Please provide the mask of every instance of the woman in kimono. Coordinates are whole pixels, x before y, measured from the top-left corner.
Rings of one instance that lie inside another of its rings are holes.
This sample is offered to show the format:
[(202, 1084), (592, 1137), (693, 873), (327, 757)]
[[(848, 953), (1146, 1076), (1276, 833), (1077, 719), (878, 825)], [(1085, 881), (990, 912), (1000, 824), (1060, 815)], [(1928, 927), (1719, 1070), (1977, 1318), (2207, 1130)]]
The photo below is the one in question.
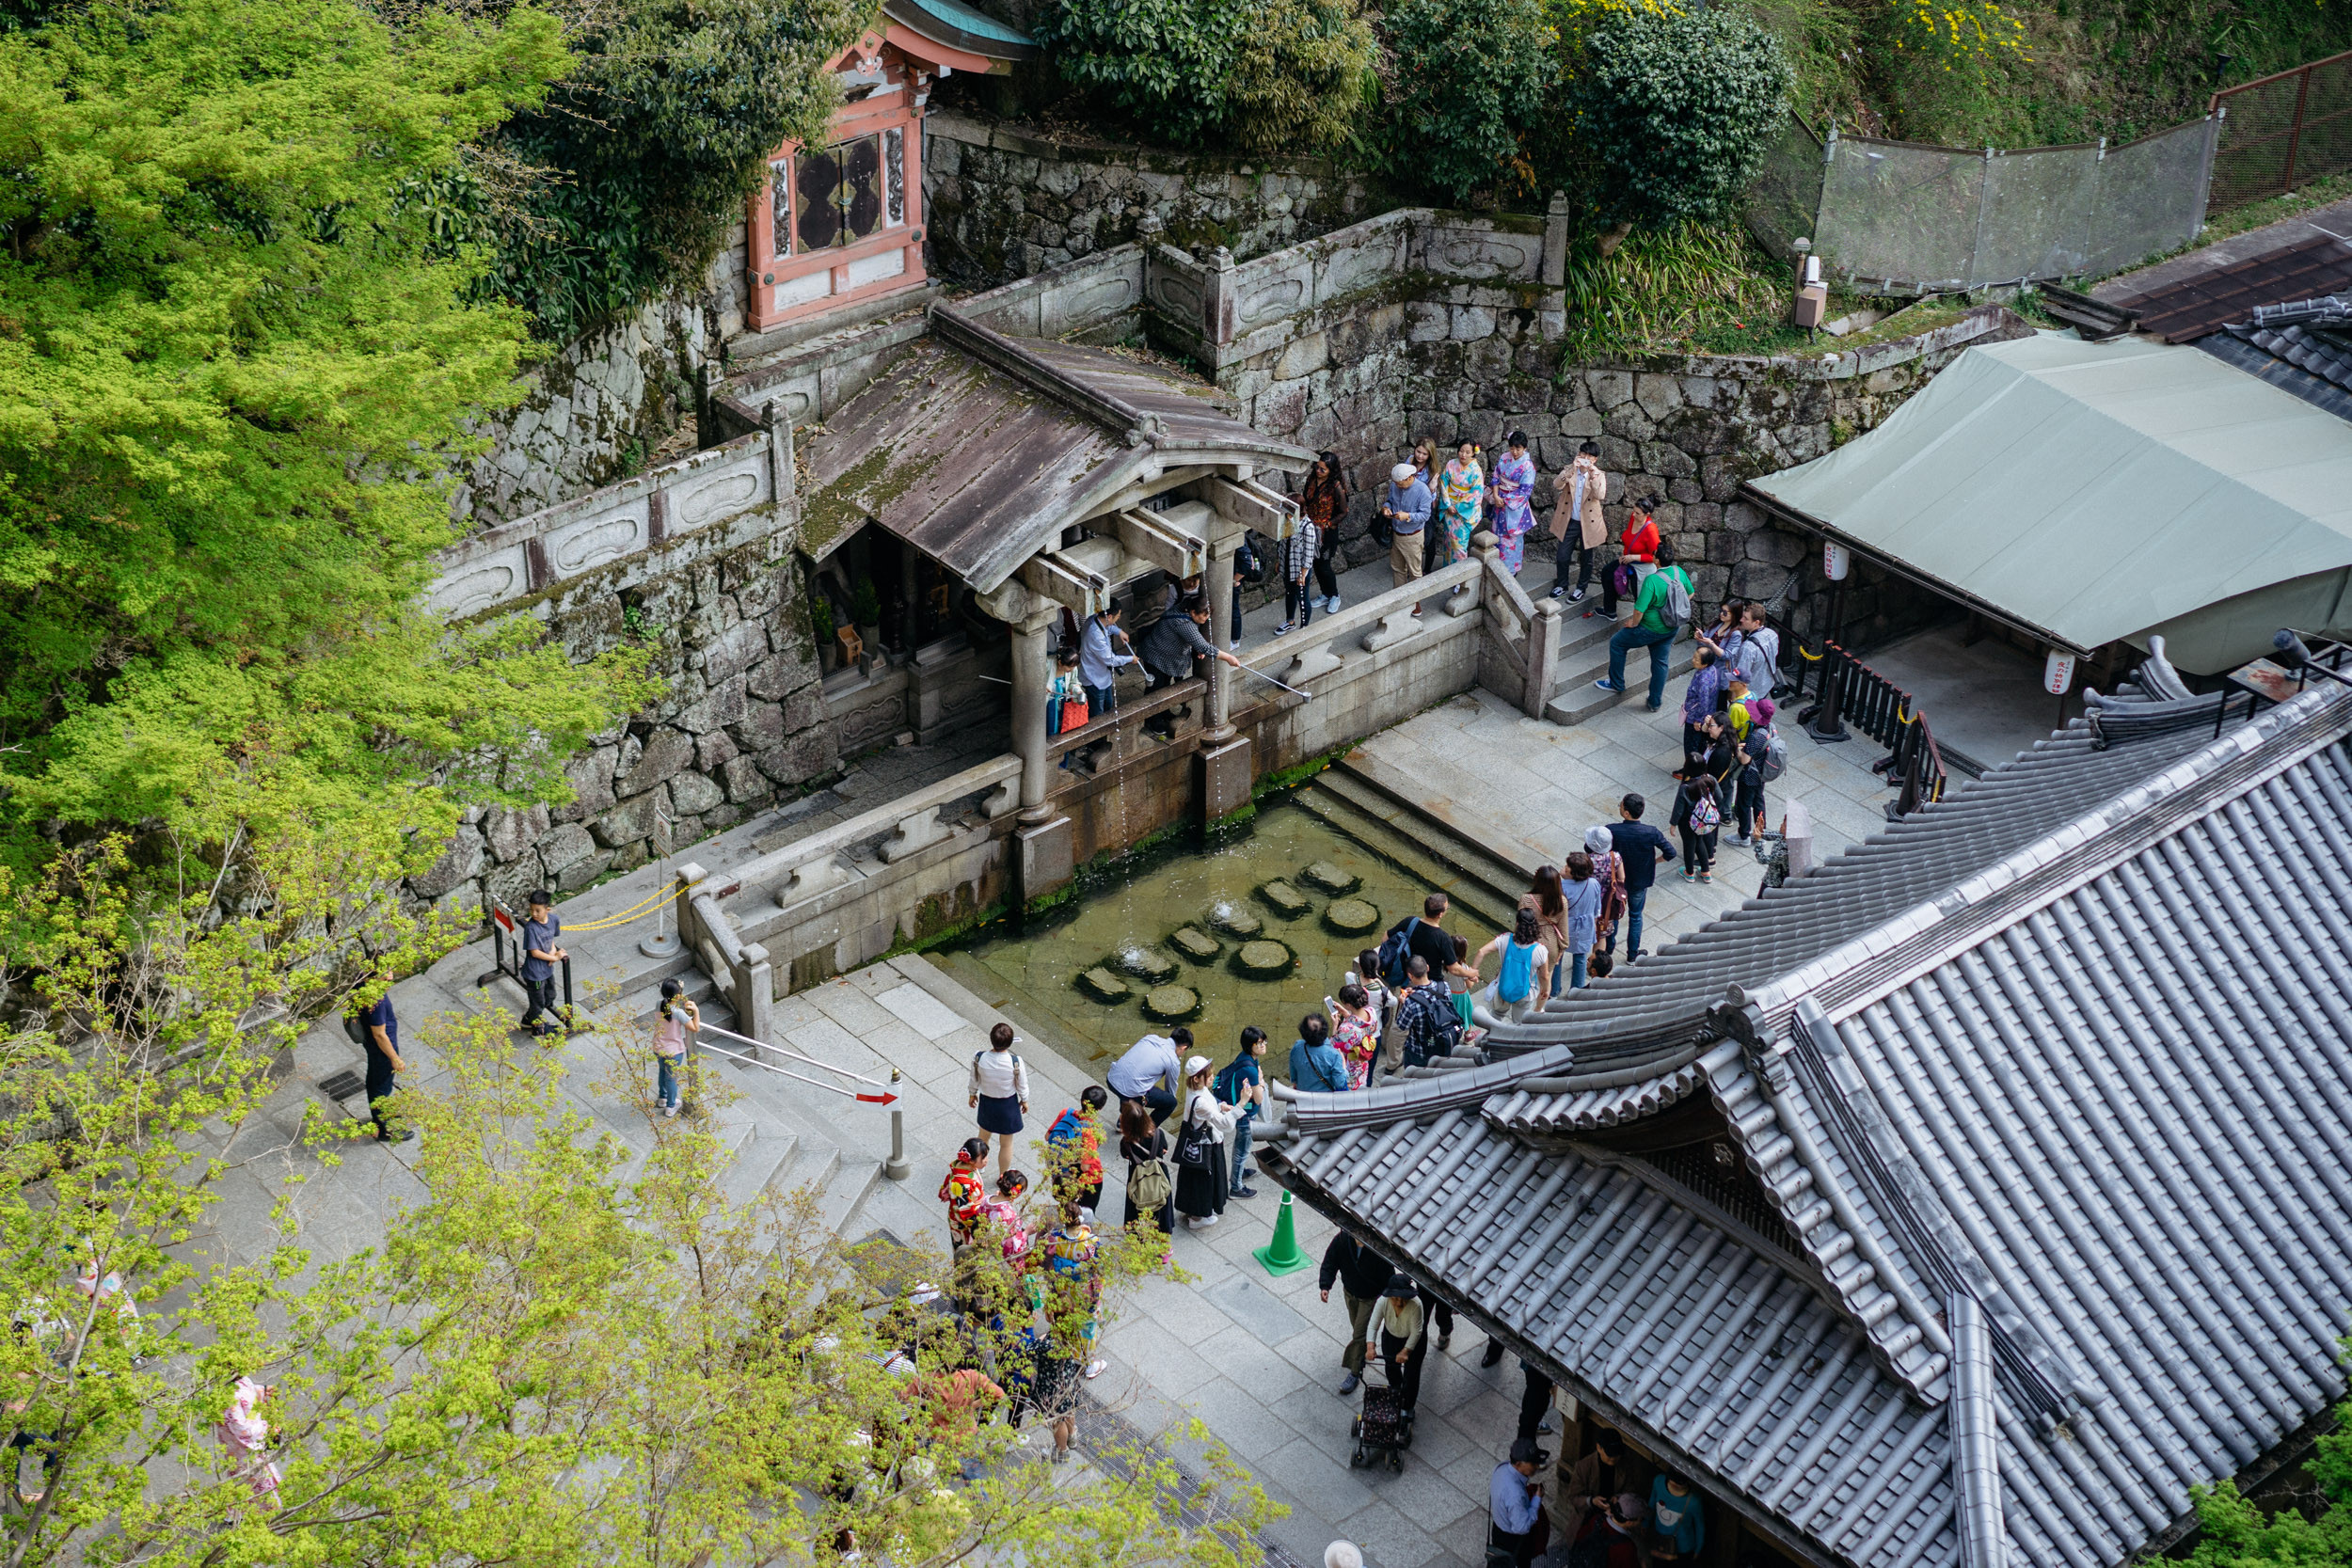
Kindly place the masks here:
[(1466, 439), (1459, 444), (1456, 455), (1447, 462), (1438, 475), (1436, 490), (1436, 512), (1450, 540), (1451, 553), (1448, 563), (1469, 559), (1470, 538), (1479, 524), (1486, 482), (1477, 459), (1475, 443)]
[(1524, 538), (1534, 526), (1532, 503), (1536, 470), (1527, 451), (1527, 437), (1523, 432), (1513, 430), (1507, 439), (1507, 451), (1493, 463), (1491, 498), (1494, 504), (1493, 526), (1503, 568), (1516, 577), (1523, 564)]

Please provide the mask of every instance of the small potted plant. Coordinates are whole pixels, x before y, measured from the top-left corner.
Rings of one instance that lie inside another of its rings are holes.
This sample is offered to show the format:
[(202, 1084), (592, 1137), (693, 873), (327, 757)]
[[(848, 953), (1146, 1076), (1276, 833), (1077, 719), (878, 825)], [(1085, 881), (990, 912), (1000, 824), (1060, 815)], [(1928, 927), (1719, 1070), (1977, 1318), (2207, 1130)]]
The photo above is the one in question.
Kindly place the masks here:
[(819, 656), (820, 671), (829, 674), (836, 665), (837, 659), (834, 639), (834, 622), (831, 604), (820, 593), (812, 596), (811, 618), (813, 636)]
[(881, 604), (878, 591), (870, 574), (859, 574), (852, 583), (852, 610), (855, 624), (866, 646), (870, 649), (881, 647)]

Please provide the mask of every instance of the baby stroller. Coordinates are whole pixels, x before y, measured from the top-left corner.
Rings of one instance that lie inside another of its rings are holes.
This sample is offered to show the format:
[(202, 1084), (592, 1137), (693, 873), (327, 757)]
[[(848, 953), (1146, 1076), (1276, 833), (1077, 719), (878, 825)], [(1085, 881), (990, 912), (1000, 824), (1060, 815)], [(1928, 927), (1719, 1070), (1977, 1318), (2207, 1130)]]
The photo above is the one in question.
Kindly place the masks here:
[(1363, 1408), (1360, 1416), (1352, 1418), (1350, 1432), (1355, 1443), (1350, 1458), (1350, 1468), (1376, 1465), (1384, 1455), (1391, 1472), (1401, 1473), (1404, 1450), (1412, 1445), (1412, 1426), (1401, 1408), (1399, 1392), (1391, 1384), (1375, 1384), (1370, 1380), (1368, 1366), (1363, 1385)]

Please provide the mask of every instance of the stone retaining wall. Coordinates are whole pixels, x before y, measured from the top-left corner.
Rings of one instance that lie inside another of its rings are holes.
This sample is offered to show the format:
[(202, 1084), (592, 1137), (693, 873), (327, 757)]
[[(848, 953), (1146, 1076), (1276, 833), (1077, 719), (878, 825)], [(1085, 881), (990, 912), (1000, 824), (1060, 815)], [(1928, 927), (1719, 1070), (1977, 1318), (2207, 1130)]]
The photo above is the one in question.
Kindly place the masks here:
[(1364, 218), (1378, 206), (1363, 182), (1321, 160), (1266, 162), (1215, 154), (1184, 154), (1085, 139), (1061, 139), (943, 109), (933, 109), (925, 119), (925, 195), (933, 273), (972, 283), (1020, 277), (1134, 240), (1147, 213), (1161, 221), (1167, 238), (1181, 245), (1223, 246), (1242, 257), (1272, 250)]

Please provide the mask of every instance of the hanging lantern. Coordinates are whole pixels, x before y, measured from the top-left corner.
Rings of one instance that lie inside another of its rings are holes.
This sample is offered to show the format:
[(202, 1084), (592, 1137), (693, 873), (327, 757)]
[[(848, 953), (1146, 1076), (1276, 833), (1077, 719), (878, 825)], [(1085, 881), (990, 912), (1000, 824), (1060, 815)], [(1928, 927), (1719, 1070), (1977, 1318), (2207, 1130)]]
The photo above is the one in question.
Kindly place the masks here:
[(2074, 677), (2076, 657), (2074, 654), (2053, 650), (2046, 655), (2044, 676), (2045, 690), (2053, 695), (2063, 696), (2070, 690)]
[(1850, 555), (1846, 546), (1834, 541), (1824, 541), (1823, 568), (1826, 578), (1834, 582), (1842, 582), (1848, 578), (1850, 567)]

